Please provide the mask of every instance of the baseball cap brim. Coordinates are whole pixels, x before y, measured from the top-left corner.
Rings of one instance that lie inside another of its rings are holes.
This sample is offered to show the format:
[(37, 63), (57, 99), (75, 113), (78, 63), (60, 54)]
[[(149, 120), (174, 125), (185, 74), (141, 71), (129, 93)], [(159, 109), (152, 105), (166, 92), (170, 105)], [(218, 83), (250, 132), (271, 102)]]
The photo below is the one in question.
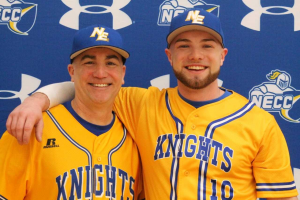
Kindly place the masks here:
[(223, 39), (221, 35), (214, 30), (205, 26), (193, 25), (186, 25), (177, 29), (172, 32), (167, 36), (167, 42), (169, 47), (171, 43), (179, 34), (180, 34), (184, 32), (195, 30), (198, 30), (206, 32), (212, 35), (219, 41), (222, 46), (223, 47), (224, 47), (223, 43)]
[(71, 54), (70, 58), (71, 60), (75, 58), (77, 56), (85, 51), (86, 51), (92, 48), (98, 48), (96, 47), (103, 48), (108, 48), (118, 53), (123, 57), (126, 59), (129, 58), (129, 53), (126, 51), (120, 48), (114, 47), (115, 46), (99, 45), (94, 45), (96, 46), (87, 47), (89, 48), (81, 49), (81, 50), (76, 52), (72, 54)]

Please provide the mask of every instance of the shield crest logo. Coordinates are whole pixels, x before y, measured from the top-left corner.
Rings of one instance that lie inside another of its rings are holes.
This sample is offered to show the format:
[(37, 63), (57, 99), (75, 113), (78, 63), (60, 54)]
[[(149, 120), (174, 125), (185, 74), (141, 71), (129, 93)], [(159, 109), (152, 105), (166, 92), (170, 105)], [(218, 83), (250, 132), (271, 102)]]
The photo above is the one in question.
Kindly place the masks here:
[(19, 18), (21, 18), (17, 21), (13, 21), (11, 20), (6, 23), (8, 27), (13, 33), (21, 35), (28, 35), (28, 33), (33, 27), (35, 23), (37, 14), (37, 4), (29, 3), (21, 1), (15, 1), (10, 5), (11, 9), (17, 9), (15, 8), (21, 9), (21, 13), (19, 14)]

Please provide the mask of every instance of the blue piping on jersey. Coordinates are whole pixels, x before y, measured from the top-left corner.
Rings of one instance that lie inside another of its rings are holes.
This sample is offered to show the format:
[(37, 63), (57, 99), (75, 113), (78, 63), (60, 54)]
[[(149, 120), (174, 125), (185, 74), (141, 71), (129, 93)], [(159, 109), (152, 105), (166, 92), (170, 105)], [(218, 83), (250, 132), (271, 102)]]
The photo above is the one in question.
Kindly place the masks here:
[[(180, 135), (180, 131), (178, 131), (179, 130), (181, 130), (181, 134), (183, 131), (183, 123), (175, 116), (173, 114), (170, 104), (168, 96), (168, 92), (166, 92), (165, 99), (167, 107), (167, 108), (169, 111), (169, 112), (174, 120), (176, 124), (176, 126), (178, 132)], [(181, 127), (177, 127), (180, 125), (181, 125)]]
[[(210, 123), (206, 129), (205, 133), (205, 137), (212, 139), (215, 129), (243, 116), (253, 108), (255, 104), (254, 103), (249, 101), (246, 105), (237, 111), (230, 115), (220, 119), (214, 121)], [(200, 161), (199, 168), (198, 189), (198, 200), (206, 200), (206, 179), (207, 173), (208, 163), (203, 161)], [(171, 190), (170, 199), (173, 200), (177, 200), (177, 196), (176, 192), (177, 186), (178, 173), (179, 163), (179, 158), (173, 158), (170, 181), (171, 183)], [(168, 95), (167, 91), (165, 97), (167, 107), (172, 117), (176, 124), (178, 134), (182, 133), (183, 127), (182, 123), (177, 117), (173, 115), (170, 104), (168, 96)], [(176, 179), (175, 186), (172, 181), (174, 174), (174, 169), (175, 167), (176, 175)], [(178, 166), (175, 165), (176, 160), (178, 160)], [(179, 130), (179, 127), (182, 127), (182, 130)], [(174, 190), (175, 188), (175, 192), (173, 192)]]
[[(203, 197), (202, 199), (206, 200), (206, 181), (207, 171), (206, 169), (203, 173), (199, 170), (198, 187), (198, 199), (201, 199), (201, 193)], [(199, 165), (199, 169), (201, 169), (203, 166), (204, 164), (204, 168), (207, 169), (208, 165), (208, 163), (206, 162), (201, 160)], [(204, 187), (200, 188), (201, 182), (202, 180), (203, 182)], [(200, 184), (199, 183), (200, 181)]]
[(108, 163), (111, 168), (112, 164), (112, 158), (111, 158), (113, 153), (114, 153), (121, 148), (122, 144), (123, 145), (126, 138), (127, 132), (126, 128), (123, 126), (123, 137), (119, 144), (110, 151), (108, 155)]
[(228, 123), (235, 120), (235, 119), (239, 118), (243, 116), (249, 111), (252, 109), (255, 104), (253, 102), (249, 101), (246, 105), (239, 110), (232, 114), (223, 118), (216, 120), (210, 123), (207, 128), (205, 132), (205, 137), (212, 139), (215, 129)]
[[(179, 163), (179, 159), (178, 152), (181, 145), (181, 141), (179, 138), (176, 146), (174, 154), (176, 155), (173, 158), (171, 169), (170, 180), (171, 189), (170, 196), (170, 200), (177, 200), (177, 185), (178, 179)], [(172, 117), (175, 122), (177, 130), (177, 134), (183, 134), (183, 124), (178, 118), (173, 115), (168, 96), (168, 92), (166, 92), (165, 99), (167, 108)]]
[[(93, 182), (93, 175), (95, 174), (91, 173), (91, 172), (93, 168), (92, 163), (92, 157), (90, 152), (85, 148), (80, 145), (68, 135), (65, 131), (56, 120), (53, 115), (52, 115), (50, 111), (46, 111), (46, 112), (54, 123), (61, 133), (75, 146), (86, 153), (88, 157), (88, 162), (91, 170), (90, 171), (90, 183), (91, 193), (94, 194), (94, 187), (92, 187), (94, 183)], [(91, 200), (93, 200), (93, 195), (91, 195)]]
[[(206, 129), (205, 133), (205, 137), (212, 139), (215, 129), (231, 122), (243, 116), (247, 113), (253, 108), (255, 104), (253, 102), (249, 101), (246, 105), (237, 111), (232, 114), (220, 119), (214, 121), (209, 124)], [(198, 200), (206, 200), (206, 193), (205, 195), (206, 189), (206, 178), (208, 165), (207, 163), (203, 164), (204, 162), (201, 161), (199, 167), (199, 176), (200, 178), (198, 180)], [(204, 177), (200, 176), (200, 174), (202, 175), (203, 173)], [(202, 190), (202, 194), (200, 194), (201, 188)]]
[(0, 196), (0, 200), (9, 200), (7, 199), (1, 195)]
[[(123, 124), (123, 135), (122, 139), (118, 145), (112, 149), (110, 151), (108, 154), (108, 164), (110, 168), (109, 169), (110, 172), (112, 173), (112, 154), (119, 150), (124, 143), (126, 138), (127, 132), (126, 128), (125, 128)], [(110, 200), (112, 199), (112, 196), (110, 196)], [(112, 194), (112, 193), (113, 192), (109, 193)], [(112, 174), (110, 175), (112, 176)]]

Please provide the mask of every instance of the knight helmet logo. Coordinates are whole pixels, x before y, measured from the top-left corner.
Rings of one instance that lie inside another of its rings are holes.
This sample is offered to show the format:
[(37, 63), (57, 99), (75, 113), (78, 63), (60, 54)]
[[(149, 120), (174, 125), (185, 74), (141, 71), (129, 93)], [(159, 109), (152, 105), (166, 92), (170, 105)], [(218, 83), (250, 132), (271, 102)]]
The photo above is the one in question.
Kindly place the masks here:
[(185, 12), (187, 10), (195, 8), (200, 8), (205, 10), (208, 12), (214, 13), (217, 16), (219, 16), (219, 10), (220, 6), (218, 5), (212, 4), (208, 4), (202, 0), (164, 0), (164, 2), (160, 5), (159, 12), (158, 20), (157, 24), (160, 26), (170, 26), (171, 20), (176, 16), (181, 13)]
[(250, 90), (249, 95), (249, 99), (254, 102), (257, 106), (262, 108), (269, 112), (278, 112), (283, 119), (290, 122), (296, 123), (300, 123), (300, 118), (296, 119), (289, 113), (292, 109), (295, 104), (300, 98), (300, 91), (291, 86), (292, 77), (287, 72), (276, 69), (271, 71), (267, 76), (268, 82), (264, 82), (259, 85), (255, 86)]
[[(81, 13), (94, 14), (100, 14), (111, 13), (112, 15), (112, 28), (116, 30), (124, 28), (131, 25), (132, 24), (132, 20), (131, 19), (125, 12), (121, 11), (122, 8), (129, 4), (131, 0), (113, 0), (113, 2), (111, 6), (99, 5), (86, 5), (84, 6), (80, 5), (80, 4), (79, 0), (61, 0), (64, 4), (70, 8), (71, 10), (64, 14), (61, 18), (59, 22), (60, 24), (64, 26), (72, 29), (79, 30), (79, 17)], [(101, 8), (102, 11), (91, 11), (90, 7), (91, 8)]]
[(37, 10), (37, 4), (30, 3), (24, 2), (21, 0), (0, 0), (0, 25), (7, 25), (7, 26), (13, 33), (21, 35), (28, 35), (28, 32), (32, 29), (34, 25), (36, 20)]

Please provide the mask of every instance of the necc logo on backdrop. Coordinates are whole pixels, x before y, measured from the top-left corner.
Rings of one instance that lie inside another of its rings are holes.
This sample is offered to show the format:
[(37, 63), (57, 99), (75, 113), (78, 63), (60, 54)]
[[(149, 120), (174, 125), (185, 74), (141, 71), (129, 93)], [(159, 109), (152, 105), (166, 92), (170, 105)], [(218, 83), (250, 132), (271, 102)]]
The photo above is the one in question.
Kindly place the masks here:
[[(26, 98), (30, 95), (29, 94), (36, 90), (39, 86), (41, 82), (41, 80), (36, 78), (35, 77), (24, 74), (22, 74), (21, 81), (21, 87), (20, 91), (4, 90), (0, 90), (0, 99), (11, 99), (18, 98), (23, 102), (25, 98)], [(9, 93), (13, 94), (13, 96), (5, 97), (1, 97), (1, 93)]]
[(156, 23), (160, 26), (169, 26), (171, 22), (172, 18), (185, 11), (189, 9), (196, 8), (201, 8), (209, 12), (213, 13), (217, 16), (219, 16), (219, 5), (209, 4), (201, 0), (165, 0), (160, 6), (159, 11), (158, 22)]
[(28, 32), (31, 30), (35, 23), (37, 12), (37, 4), (28, 3), (21, 0), (0, 0), (0, 25), (7, 25), (10, 30), (14, 33), (21, 35), (28, 35)]
[[(294, 0), (294, 6), (292, 7), (280, 6), (276, 6), (262, 7), (261, 2), (261, 0), (243, 0), (244, 4), (254, 11), (249, 13), (242, 19), (241, 24), (242, 25), (248, 28), (256, 31), (260, 31), (261, 23), (260, 19), (262, 14), (275, 15), (280, 15), (293, 14), (294, 18), (294, 31), (299, 31), (300, 29), (300, 0)], [(270, 12), (271, 9), (282, 9), (286, 11), (284, 12), (278, 13)]]
[[(120, 10), (128, 4), (129, 4), (131, 0), (113, 0), (113, 2), (111, 6), (99, 5), (89, 5), (81, 6), (79, 2), (79, 0), (62, 0), (63, 3), (70, 8), (71, 8), (71, 10), (64, 14), (61, 18), (59, 23), (62, 25), (72, 29), (78, 30), (79, 28), (79, 16), (81, 13), (96, 14), (100, 14), (111, 13), (113, 17), (112, 28), (116, 30), (121, 29), (128, 26), (132, 24), (132, 21), (130, 17), (124, 12)], [(97, 12), (95, 11), (90, 11), (87, 9), (92, 8), (103, 8), (106, 10)]]
[[(300, 98), (300, 90), (297, 90), (291, 86), (291, 76), (287, 72), (276, 69), (277, 70), (273, 70), (266, 76), (269, 82), (264, 82), (261, 84), (252, 88), (249, 93), (249, 99), (253, 102), (258, 106), (270, 112), (278, 112), (282, 118), (290, 122), (300, 123), (300, 118), (296, 119), (290, 116), (289, 112)], [(300, 112), (295, 112), (298, 113)]]

